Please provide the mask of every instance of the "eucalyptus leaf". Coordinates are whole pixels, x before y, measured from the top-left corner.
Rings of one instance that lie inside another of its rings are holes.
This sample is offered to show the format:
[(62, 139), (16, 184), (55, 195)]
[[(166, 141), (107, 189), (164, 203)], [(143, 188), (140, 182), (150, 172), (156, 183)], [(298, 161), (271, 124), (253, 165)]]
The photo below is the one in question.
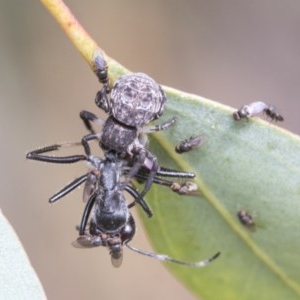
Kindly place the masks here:
[(16, 299), (25, 300), (25, 299), (32, 300), (39, 300), (46, 299), (43, 289), (36, 274), (35, 273), (21, 244), (17, 236), (8, 222), (2, 214), (0, 209), (0, 287), (0, 299), (11, 300), (18, 300)]
[[(191, 268), (165, 263), (175, 275), (202, 299), (252, 299), (300, 299), (300, 241), (299, 237), (300, 227), (300, 138), (280, 128), (278, 124), (268, 122), (259, 118), (245, 119), (237, 122), (232, 118), (233, 109), (205, 99), (166, 88), (168, 99), (163, 120), (177, 115), (179, 121), (176, 125), (166, 131), (153, 134), (150, 141), (150, 148), (158, 157), (162, 165), (195, 172), (200, 196), (180, 196), (161, 186), (154, 185), (147, 197), (155, 215), (151, 220), (143, 216), (144, 224), (156, 250), (178, 259), (193, 261), (205, 259), (220, 251), (222, 255), (205, 268)], [(174, 145), (193, 135), (202, 135), (205, 141), (203, 145), (193, 151), (180, 155), (174, 152)], [(236, 215), (240, 209), (244, 209), (254, 217), (255, 230), (251, 230), (240, 223)]]

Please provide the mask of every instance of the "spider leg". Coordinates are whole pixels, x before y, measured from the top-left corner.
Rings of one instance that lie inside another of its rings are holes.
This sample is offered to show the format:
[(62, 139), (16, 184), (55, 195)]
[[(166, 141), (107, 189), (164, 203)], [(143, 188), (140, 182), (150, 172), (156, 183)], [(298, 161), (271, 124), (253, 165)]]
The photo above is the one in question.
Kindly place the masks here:
[(164, 122), (164, 123), (151, 126), (146, 126), (142, 128), (142, 132), (144, 133), (148, 133), (157, 131), (161, 131), (166, 129), (172, 126), (177, 122), (177, 118), (175, 117), (174, 117)]
[(107, 96), (110, 90), (108, 86), (109, 85), (105, 86), (104, 86), (101, 90), (97, 92), (95, 100), (96, 105), (107, 113), (110, 113), (111, 109), (109, 101)]
[(92, 126), (92, 122), (97, 122), (101, 125), (103, 125), (105, 121), (98, 117), (94, 114), (90, 112), (84, 110), (80, 112), (80, 117), (84, 123), (85, 127), (92, 133), (95, 133), (95, 131)]
[(79, 162), (77, 161), (87, 160), (87, 159), (86, 155), (75, 155), (59, 157), (56, 157), (44, 155), (41, 154), (61, 149), (62, 148), (68, 146), (76, 146), (80, 144), (76, 143), (67, 143), (65, 144), (56, 144), (48, 146), (35, 150), (32, 151), (26, 154), (26, 158), (29, 159), (33, 160), (46, 162), (51, 163), (67, 164), (74, 163)]
[(195, 174), (191, 172), (187, 172), (183, 171), (175, 170), (168, 168), (160, 166), (160, 167), (157, 171), (157, 175), (160, 176), (164, 177), (181, 178), (195, 178)]
[(91, 154), (91, 150), (88, 142), (92, 140), (99, 140), (101, 136), (101, 134), (97, 133), (93, 133), (86, 135), (82, 138), (81, 143), (84, 148), (84, 150), (87, 156), (90, 156)]

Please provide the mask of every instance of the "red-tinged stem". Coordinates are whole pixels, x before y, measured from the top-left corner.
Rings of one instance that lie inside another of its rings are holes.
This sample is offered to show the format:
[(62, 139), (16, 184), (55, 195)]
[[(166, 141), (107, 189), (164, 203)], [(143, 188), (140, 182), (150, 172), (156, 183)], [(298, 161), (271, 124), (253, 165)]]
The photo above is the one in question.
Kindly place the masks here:
[(71, 41), (81, 54), (88, 63), (93, 70), (94, 66), (93, 62), (96, 55), (101, 55), (106, 57), (104, 52), (91, 37), (83, 28), (67, 6), (60, 0), (40, 0), (43, 4), (52, 15), (67, 35)]
[(109, 67), (109, 78), (112, 83), (121, 75), (129, 71), (120, 64), (114, 60), (108, 57), (105, 53), (84, 29), (77, 20), (69, 9), (62, 0), (41, 0), (42, 3), (53, 16), (58, 23), (62, 28), (70, 39), (73, 44), (88, 63), (94, 72), (94, 63), (95, 57), (100, 56), (104, 57)]

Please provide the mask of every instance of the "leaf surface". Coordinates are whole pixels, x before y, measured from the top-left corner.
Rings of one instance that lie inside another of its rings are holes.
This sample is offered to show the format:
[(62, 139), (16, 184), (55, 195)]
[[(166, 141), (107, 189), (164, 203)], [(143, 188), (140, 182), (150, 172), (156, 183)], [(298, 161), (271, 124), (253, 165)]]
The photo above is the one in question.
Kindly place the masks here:
[[(280, 128), (278, 124), (272, 124), (258, 118), (234, 121), (232, 117), (233, 109), (205, 99), (166, 88), (168, 99), (163, 120), (177, 115), (179, 121), (175, 126), (163, 132), (152, 134), (150, 148), (158, 157), (162, 165), (196, 173), (196, 181), (201, 194), (197, 196), (178, 196), (162, 186), (153, 186), (147, 197), (155, 216), (151, 219), (143, 218), (145, 227), (156, 250), (179, 259), (193, 261), (205, 259), (221, 250), (221, 256), (207, 267), (198, 269), (167, 264), (174, 274), (179, 278), (195, 293), (205, 299), (300, 299), (300, 241), (299, 237), (300, 227), (299, 219), (300, 215), (300, 138)], [(202, 135), (206, 141), (202, 146), (193, 151), (180, 155), (174, 152), (174, 145), (193, 135)], [(254, 217), (255, 230), (251, 231), (240, 223), (236, 215), (240, 209), (244, 209)]]
[(8, 222), (2, 214), (0, 209), (0, 287), (0, 299), (11, 300), (9, 299), (36, 300), (46, 299), (43, 289), (36, 274), (35, 273), (21, 244), (17, 236)]

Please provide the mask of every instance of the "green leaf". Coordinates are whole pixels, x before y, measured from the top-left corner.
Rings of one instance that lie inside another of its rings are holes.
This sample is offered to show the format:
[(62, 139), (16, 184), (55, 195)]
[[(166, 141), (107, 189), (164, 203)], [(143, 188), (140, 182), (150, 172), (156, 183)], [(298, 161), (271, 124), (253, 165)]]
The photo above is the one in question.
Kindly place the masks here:
[[(192, 268), (166, 263), (170, 270), (195, 293), (205, 299), (300, 299), (300, 241), (299, 237), (300, 227), (300, 138), (271, 123), (255, 118), (238, 121), (233, 120), (232, 109), (205, 99), (166, 88), (168, 95), (168, 99), (163, 120), (176, 115), (179, 120), (178, 124), (163, 132), (152, 134), (150, 148), (158, 157), (162, 165), (195, 172), (197, 176), (195, 180), (201, 192), (201, 196), (180, 196), (161, 186), (153, 187), (147, 197), (155, 215), (151, 220), (143, 216), (144, 223), (153, 244), (158, 252), (165, 253), (177, 259), (195, 261), (207, 258), (221, 250), (221, 256), (205, 268)], [(205, 137), (206, 143), (194, 151), (180, 155), (175, 153), (174, 146), (183, 139), (199, 134)], [(239, 209), (245, 209), (255, 217), (255, 232), (239, 223), (236, 214)]]
[(46, 299), (43, 289), (31, 265), (21, 244), (9, 223), (2, 214), (0, 209), (0, 287), (0, 299), (10, 300), (14, 300), (18, 299), (23, 300), (27, 299), (30, 300), (36, 300)]

